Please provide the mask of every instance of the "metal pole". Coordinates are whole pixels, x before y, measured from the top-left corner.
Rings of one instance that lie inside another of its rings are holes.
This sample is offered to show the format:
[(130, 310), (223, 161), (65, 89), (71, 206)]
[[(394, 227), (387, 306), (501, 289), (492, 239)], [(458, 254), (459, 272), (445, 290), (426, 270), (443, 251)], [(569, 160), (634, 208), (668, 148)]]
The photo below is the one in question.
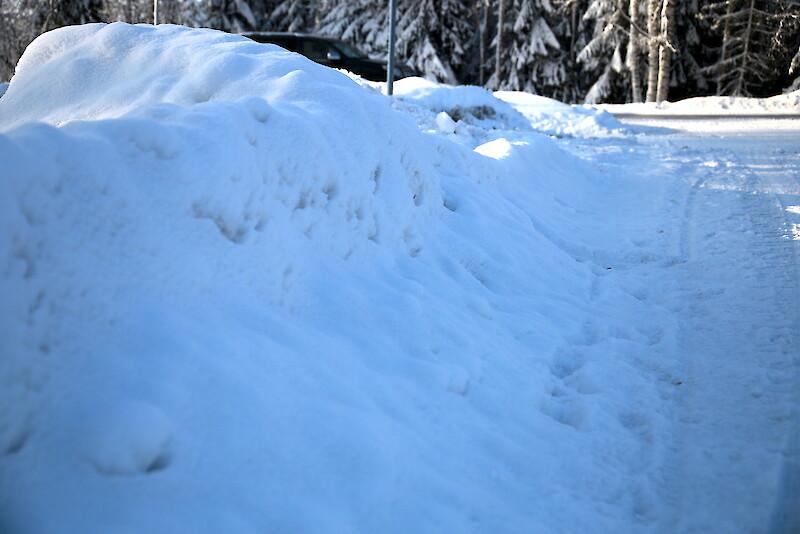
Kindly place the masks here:
[(496, 46), (495, 71), (495, 90), (501, 90), (502, 58), (502, 40), (505, 23), (505, 0), (499, 0), (498, 19), (497, 27)]
[(395, 64), (396, 29), (397, 4), (397, 0), (390, 0), (390, 27), (389, 48), (389, 52), (387, 70), (387, 95), (393, 95), (393, 88)]
[(153, 5), (153, 11), (154, 25), (158, 25), (158, 16), (159, 0), (154, 0)]

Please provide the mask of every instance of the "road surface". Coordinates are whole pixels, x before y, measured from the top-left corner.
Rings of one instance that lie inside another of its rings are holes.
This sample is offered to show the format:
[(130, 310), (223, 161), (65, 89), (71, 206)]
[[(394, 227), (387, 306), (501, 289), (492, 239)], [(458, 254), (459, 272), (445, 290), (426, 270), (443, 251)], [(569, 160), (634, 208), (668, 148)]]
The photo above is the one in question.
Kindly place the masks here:
[(620, 204), (617, 224), (627, 229), (632, 240), (661, 260), (628, 262), (600, 282), (629, 293), (664, 317), (660, 339), (669, 340), (655, 345), (642, 359), (664, 376), (662, 424), (653, 431), (637, 464), (664, 506), (649, 518), (649, 531), (679, 533), (757, 533), (784, 534), (800, 532), (800, 439), (800, 377), (800, 121), (756, 118), (674, 118), (668, 122), (652, 117), (640, 117), (629, 123), (661, 127), (621, 141), (570, 141), (567, 147), (607, 175), (641, 188)]

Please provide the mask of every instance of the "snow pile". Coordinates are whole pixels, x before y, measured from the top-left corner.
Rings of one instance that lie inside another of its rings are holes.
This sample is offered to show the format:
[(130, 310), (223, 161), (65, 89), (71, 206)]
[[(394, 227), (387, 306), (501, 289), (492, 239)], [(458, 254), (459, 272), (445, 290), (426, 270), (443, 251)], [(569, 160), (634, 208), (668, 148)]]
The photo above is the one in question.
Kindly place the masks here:
[(452, 86), (440, 84), (419, 78), (406, 78), (395, 83), (396, 108), (415, 118), (423, 131), (443, 135), (452, 141), (474, 147), (500, 137), (524, 137), (533, 131), (543, 134), (562, 137), (577, 137), (617, 136), (628, 130), (607, 112), (589, 107), (570, 106), (548, 98), (524, 93), (499, 91), (494, 93), (477, 86)]
[[(657, 466), (668, 453), (666, 401), (679, 385), (675, 318), (664, 306), (647, 304), (660, 292), (646, 267), (678, 265), (660, 222), (628, 213), (627, 203), (643, 197), (644, 185), (598, 173), (562, 150), (529, 120), (552, 121), (550, 133), (611, 135), (618, 123), (596, 110), (567, 108), (542, 99), (408, 81), (394, 101), (342, 74), (270, 45), (208, 30), (116, 24), (65, 28), (45, 34), (29, 46), (0, 105), (0, 384), (0, 473), (0, 532), (190, 532), (613, 532), (654, 531), (668, 522)], [(613, 276), (627, 269), (644, 269), (634, 288), (624, 288)], [(644, 230), (635, 239), (620, 222), (627, 216)], [(664, 198), (687, 197), (678, 186)]]
[(460, 122), (464, 126), (477, 126), (485, 129), (492, 128), (507, 130), (515, 130), (530, 131), (530, 125), (519, 112), (504, 102), (497, 100), (488, 90), (474, 86), (453, 86), (443, 85), (419, 78), (407, 78), (396, 82), (394, 94), (400, 101), (409, 100), (424, 108), (437, 113), (446, 113), (453, 121)]
[(9, 84), (7, 83), (0, 83), (0, 97), (2, 97), (6, 91), (8, 87)]
[(629, 134), (631, 130), (616, 119), (608, 112), (597, 107), (568, 105), (549, 98), (520, 92), (506, 91), (498, 91), (493, 94), (499, 99), (510, 104), (516, 109), (522, 113), (535, 130), (550, 135), (561, 137), (569, 137), (573, 136), (588, 137), (620, 136)]
[[(171, 104), (187, 106), (208, 102), (237, 100), (242, 95), (257, 96), (269, 103), (305, 84), (309, 76), (306, 67), (311, 61), (273, 45), (262, 45), (244, 37), (211, 30), (186, 31), (177, 26), (141, 27), (134, 32), (122, 24), (102, 25), (91, 24), (69, 29), (71, 41), (65, 41), (62, 33), (54, 32), (41, 36), (34, 47), (28, 49), (19, 62), (0, 115), (0, 123), (6, 129), (29, 121), (40, 121), (58, 125), (68, 120), (94, 120), (117, 117), (150, 104)], [(315, 84), (331, 86), (331, 98), (337, 98), (336, 86), (350, 87), (344, 76), (330, 69), (315, 73)], [(38, 110), (24, 104), (35, 100)], [(197, 55), (198, 48), (205, 48), (205, 55)], [(114, 77), (125, 75), (125, 83)]]

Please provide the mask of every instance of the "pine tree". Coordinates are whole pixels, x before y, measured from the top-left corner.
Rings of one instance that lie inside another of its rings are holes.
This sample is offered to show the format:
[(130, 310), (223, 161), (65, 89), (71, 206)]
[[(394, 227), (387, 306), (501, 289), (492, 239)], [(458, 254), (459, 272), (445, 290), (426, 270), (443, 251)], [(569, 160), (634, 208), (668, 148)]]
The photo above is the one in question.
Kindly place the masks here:
[(271, 15), (270, 22), (273, 28), (278, 31), (301, 32), (308, 33), (314, 31), (317, 25), (319, 16), (318, 7), (319, 3), (312, 0), (283, 0), (277, 4)]
[(206, 25), (212, 28), (218, 29), (235, 33), (246, 31), (259, 29), (259, 22), (248, 0), (202, 0), (203, 4), (203, 8), (206, 14)]
[(717, 94), (736, 96), (764, 96), (773, 90), (777, 72), (785, 76), (786, 66), (777, 64), (778, 57), (786, 56), (785, 49), (776, 54), (776, 40), (784, 20), (793, 16), (793, 3), (786, 0), (725, 0), (709, 4), (703, 11), (703, 16), (711, 21), (712, 29), (722, 33), (722, 42), (718, 60), (704, 69), (710, 75), (714, 77), (717, 85)]
[[(107, 21), (121, 21), (131, 23), (140, 23), (152, 21), (153, 9), (152, 0), (104, 0), (102, 6), (102, 18)], [(162, 6), (165, 0), (161, 0)]]
[(544, 95), (552, 95), (562, 86), (566, 79), (566, 74), (562, 60), (563, 56), (560, 43), (545, 17), (555, 11), (548, 0), (516, 0), (511, 11), (514, 16), (507, 51), (509, 58), (507, 72), (502, 81), (501, 87), (513, 90), (519, 90)]
[(48, 0), (44, 1), (28, 0), (20, 0), (16, 5), (16, 12), (26, 20), (23, 24), (37, 33), (43, 33), (50, 30), (64, 26), (89, 23), (102, 21), (102, 0)]
[(356, 45), (369, 55), (377, 57), (386, 57), (388, 50), (388, 2), (379, 0), (336, 0), (322, 17), (317, 31), (321, 34), (340, 39)]
[(504, 57), (506, 53), (505, 43), (503, 37), (509, 33), (506, 11), (507, 7), (507, 0), (498, 0), (497, 19), (497, 28), (494, 41), (495, 53), (495, 69), (494, 74), (489, 83), (491, 87), (499, 89), (503, 87), (504, 79), (503, 71)]
[(698, 17), (700, 0), (681, 0), (676, 7), (675, 24), (678, 43), (672, 57), (672, 84), (670, 88), (671, 99), (675, 100), (707, 94), (710, 88), (708, 77), (702, 70), (702, 65), (708, 64), (709, 56), (709, 49), (703, 37), (707, 32), (707, 24)]
[[(0, 83), (10, 79), (14, 71), (14, 67), (19, 59), (22, 49), (27, 43), (25, 34), (19, 26), (17, 22), (17, 14), (15, 7), (10, 0), (0, 0)], [(32, 30), (29, 34), (33, 35)]]
[(551, 20), (551, 27), (562, 45), (561, 61), (566, 74), (566, 78), (562, 86), (551, 95), (547, 95), (562, 101), (572, 103), (583, 102), (585, 96), (595, 79), (588, 80), (583, 66), (578, 60), (579, 54), (591, 40), (595, 29), (594, 21), (584, 19), (583, 15), (588, 7), (588, 0), (555, 0), (560, 4)]
[(475, 30), (470, 23), (469, 5), (457, 0), (416, 0), (407, 3), (398, 18), (398, 48), (411, 65), (427, 75), (431, 76), (442, 82), (453, 84), (458, 83), (466, 68), (468, 51), (465, 45), (471, 42)]
[(472, 11), (473, 25), (477, 32), (474, 38), (474, 42), (471, 48), (473, 50), (477, 49), (477, 56), (473, 53), (472, 55), (474, 59), (473, 64), (468, 67), (468, 76), (465, 82), (476, 84), (482, 86), (486, 85), (486, 69), (488, 65), (488, 40), (491, 14), (490, 9), (491, 5), (489, 0), (473, 0)]
[(585, 21), (593, 23), (594, 32), (592, 37), (579, 53), (577, 58), (585, 75), (593, 81), (583, 98), (585, 103), (595, 103), (613, 101), (626, 101), (628, 92), (624, 61), (621, 52), (627, 48), (628, 24), (624, 16), (626, 4), (622, 4), (620, 0), (591, 0), (583, 17)]

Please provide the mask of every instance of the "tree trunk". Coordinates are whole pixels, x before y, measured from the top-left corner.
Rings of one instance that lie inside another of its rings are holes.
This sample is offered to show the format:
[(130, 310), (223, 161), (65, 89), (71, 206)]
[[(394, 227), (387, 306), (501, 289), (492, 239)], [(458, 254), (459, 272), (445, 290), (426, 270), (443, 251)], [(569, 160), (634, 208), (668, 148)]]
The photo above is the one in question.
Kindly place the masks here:
[[(480, 87), (484, 86), (485, 80), (486, 42), (488, 11), (488, 0), (475, 0), (473, 7), (473, 17), (474, 25), (478, 30), (478, 50), (479, 54), (478, 73), (478, 83)], [(481, 12), (484, 14), (481, 19)]]
[(646, 102), (655, 102), (657, 94), (658, 71), (659, 63), (659, 24), (658, 26), (660, 1), (658, 0), (648, 0), (648, 22), (647, 26), (648, 36), (648, 68), (647, 89)]
[(641, 90), (640, 67), (638, 44), (638, 35), (636, 26), (639, 4), (639, 0), (629, 0), (629, 15), (630, 21), (628, 46), (627, 55), (627, 65), (629, 69), (631, 78), (631, 82), (632, 102), (636, 103), (641, 102)]
[(748, 12), (748, 17), (744, 36), (743, 37), (744, 47), (742, 52), (738, 75), (731, 96), (747, 96), (748, 91), (745, 88), (745, 74), (747, 71), (747, 61), (750, 55), (750, 45), (754, 38), (753, 35), (755, 31), (754, 26), (755, 0), (750, 0), (750, 6)]
[(723, 81), (725, 78), (728, 70), (725, 64), (729, 54), (729, 46), (732, 37), (731, 24), (732, 15), (735, 11), (735, 0), (728, 0), (726, 8), (726, 16), (724, 22), (720, 61), (717, 73), (717, 96), (721, 96), (723, 91), (724, 85)]
[(664, 0), (661, 21), (661, 33), (662, 39), (660, 43), (659, 56), (658, 82), (656, 102), (661, 102), (667, 99), (670, 79), (671, 67), (672, 50), (676, 41), (675, 38), (674, 26), (675, 4), (676, 0)]
[(498, 91), (501, 87), (502, 47), (502, 41), (504, 22), (505, 0), (499, 0), (498, 19), (496, 43), (495, 77), (495, 87)]

